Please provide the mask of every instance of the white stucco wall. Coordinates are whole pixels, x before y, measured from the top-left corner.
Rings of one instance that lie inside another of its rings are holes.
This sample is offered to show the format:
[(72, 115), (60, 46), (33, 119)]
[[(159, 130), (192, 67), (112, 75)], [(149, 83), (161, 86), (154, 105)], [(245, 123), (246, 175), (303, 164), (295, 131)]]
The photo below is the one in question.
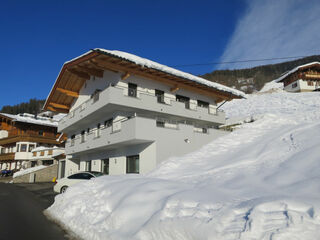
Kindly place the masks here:
[(0, 130), (0, 139), (8, 137), (8, 131), (4, 130)]
[[(284, 88), (285, 91), (292, 92), (308, 91), (312, 91), (316, 89), (318, 86), (316, 81), (311, 81), (313, 82), (313, 86), (309, 86), (308, 83), (308, 81), (304, 81), (301, 79), (298, 80), (290, 84), (285, 87)], [(297, 84), (297, 87), (293, 87), (294, 84)]]

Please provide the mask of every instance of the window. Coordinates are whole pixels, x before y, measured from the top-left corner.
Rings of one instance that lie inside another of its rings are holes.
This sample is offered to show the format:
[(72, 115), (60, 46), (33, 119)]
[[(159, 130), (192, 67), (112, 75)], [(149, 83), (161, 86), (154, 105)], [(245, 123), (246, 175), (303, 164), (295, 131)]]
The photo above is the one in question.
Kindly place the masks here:
[(139, 173), (139, 155), (135, 155), (131, 156), (127, 156), (126, 163), (126, 173)]
[(132, 83), (128, 83), (128, 96), (135, 97), (137, 97), (137, 85)]
[(293, 83), (292, 86), (292, 88), (296, 88), (298, 86), (297, 83)]
[(81, 143), (85, 142), (85, 131), (83, 131), (85, 130), (81, 131)]
[(207, 108), (209, 108), (209, 103), (204, 101), (198, 100), (197, 99), (197, 103), (198, 107)]
[(176, 95), (176, 101), (185, 103), (185, 107), (186, 109), (190, 109), (190, 98), (184, 96), (178, 95)]
[(157, 120), (156, 122), (156, 126), (159, 127), (165, 127), (165, 122), (161, 120)]
[(44, 166), (48, 166), (53, 164), (53, 160), (44, 160), (46, 161), (42, 161), (42, 163)]
[(44, 156), (44, 153), (46, 152), (42, 151), (40, 152), (40, 156)]
[(97, 128), (95, 134), (96, 139), (98, 137), (100, 137), (100, 125), (101, 127), (100, 122), (98, 125), (97, 123)]
[(1, 148), (1, 154), (5, 154), (5, 148)]
[(157, 98), (157, 102), (160, 103), (164, 103), (164, 91), (159, 90), (155, 89), (155, 95)]
[(314, 86), (314, 85), (313, 81), (308, 81), (307, 84), (308, 82), (308, 86)]
[(35, 147), (36, 146), (32, 144), (30, 145), (29, 146), (28, 152), (32, 152), (32, 151)]
[(48, 150), (48, 155), (52, 155), (53, 154), (53, 150)]
[(97, 102), (99, 100), (99, 96), (101, 91), (101, 89), (96, 89), (94, 93), (92, 94), (91, 98), (93, 98), (93, 103)]
[(206, 128), (202, 128), (202, 132), (204, 133), (208, 133), (208, 129)]
[(87, 131), (87, 135), (91, 134), (90, 133), (90, 128), (88, 128)]
[(37, 156), (37, 152), (33, 152), (33, 156), (36, 157)]
[(44, 136), (44, 132), (45, 131), (41, 130), (38, 132), (39, 136)]
[(91, 171), (91, 161), (86, 161), (85, 164), (85, 171)]
[(20, 148), (20, 145), (18, 143), (17, 146), (16, 152), (19, 152)]
[(72, 135), (71, 138), (71, 146), (74, 146), (75, 140), (75, 135)]
[(113, 121), (112, 117), (111, 119), (106, 120), (104, 123), (105, 128), (113, 126), (112, 125)]
[(27, 150), (27, 145), (25, 144), (21, 144), (21, 148), (20, 151), (22, 152), (26, 152)]

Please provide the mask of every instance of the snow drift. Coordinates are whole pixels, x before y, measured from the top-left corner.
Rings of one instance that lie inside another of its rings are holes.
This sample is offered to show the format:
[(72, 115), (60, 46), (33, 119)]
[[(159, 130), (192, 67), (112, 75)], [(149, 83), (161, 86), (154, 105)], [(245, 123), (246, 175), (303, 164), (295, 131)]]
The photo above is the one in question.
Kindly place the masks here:
[(246, 99), (232, 101), (224, 105), (229, 118), (253, 118), (254, 122), (244, 124), (235, 131), (210, 143), (198, 151), (179, 158), (169, 159), (148, 175), (104, 176), (72, 187), (64, 194), (57, 196), (53, 205), (46, 210), (47, 214), (84, 239), (138, 239), (145, 240), (155, 239), (159, 240), (224, 239), (253, 239), (295, 239), (314, 240), (320, 236), (320, 161), (319, 157), (320, 135), (320, 108), (319, 93), (302, 93), (296, 94), (280, 92), (279, 93), (251, 95)]

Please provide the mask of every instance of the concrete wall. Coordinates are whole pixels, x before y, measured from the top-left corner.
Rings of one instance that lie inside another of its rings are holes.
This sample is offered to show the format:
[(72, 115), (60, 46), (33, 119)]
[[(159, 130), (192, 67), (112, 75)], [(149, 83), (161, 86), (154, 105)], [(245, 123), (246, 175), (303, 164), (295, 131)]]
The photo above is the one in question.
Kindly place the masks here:
[(13, 183), (32, 183), (33, 181), (32, 182), (33, 178), (35, 180), (34, 182), (50, 182), (54, 179), (52, 178), (57, 178), (58, 174), (58, 164), (54, 164), (52, 165), (47, 167), (43, 169), (37, 170), (37, 171), (13, 178)]

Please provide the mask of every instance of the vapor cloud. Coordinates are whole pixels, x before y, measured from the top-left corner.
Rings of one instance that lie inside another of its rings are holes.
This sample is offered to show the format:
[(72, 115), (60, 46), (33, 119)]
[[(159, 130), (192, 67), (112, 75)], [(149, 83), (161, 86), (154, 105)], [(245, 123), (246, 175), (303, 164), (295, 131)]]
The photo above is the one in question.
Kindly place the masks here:
[[(247, 11), (239, 21), (236, 26), (235, 30), (220, 60), (222, 62), (252, 59), (261, 59), (294, 56), (300, 56), (320, 54), (320, 0), (247, 0)], [(223, 64), (218, 67), (221, 69), (226, 69), (243, 68), (272, 63), (279, 62), (279, 61), (256, 62), (229, 64)]]

